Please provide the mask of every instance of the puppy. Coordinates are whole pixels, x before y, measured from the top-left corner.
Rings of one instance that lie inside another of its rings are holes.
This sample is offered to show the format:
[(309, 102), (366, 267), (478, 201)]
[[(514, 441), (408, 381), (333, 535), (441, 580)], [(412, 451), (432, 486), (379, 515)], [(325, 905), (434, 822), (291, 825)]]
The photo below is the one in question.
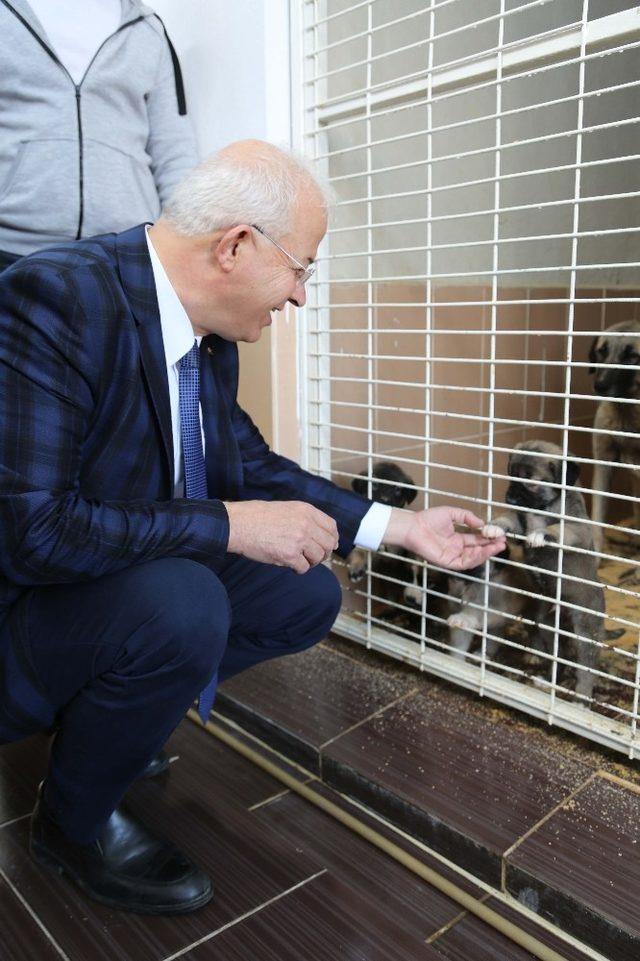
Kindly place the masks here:
[[(396, 464), (392, 462), (382, 462), (373, 467), (370, 499), (392, 507), (405, 508), (414, 501), (417, 493), (413, 479)], [(418, 584), (419, 570), (418, 565), (406, 564), (393, 558), (385, 557), (383, 546), (372, 561), (375, 572), (404, 581), (411, 580), (401, 592), (394, 590), (396, 585), (381, 581), (387, 594), (392, 595), (400, 594), (401, 602), (419, 608), (421, 604), (421, 592)], [(348, 577), (351, 582), (356, 583), (362, 580), (367, 570), (367, 552), (356, 547), (347, 558)], [(363, 496), (369, 496), (368, 473), (364, 471), (357, 478), (352, 479), (352, 487), (355, 492)], [(400, 548), (394, 548), (393, 553), (408, 558), (414, 558), (411, 553)]]
[[(484, 564), (465, 572), (466, 578), (454, 573), (450, 574), (448, 582), (450, 597), (461, 603), (448, 618), (450, 644), (456, 657), (463, 658), (475, 641), (479, 639), (477, 632), (482, 630), (484, 623), (485, 588), (484, 579), (485, 565)], [(530, 598), (519, 591), (532, 591), (532, 586), (526, 574), (520, 569), (499, 563), (499, 558), (508, 558), (511, 552), (508, 548), (489, 562), (489, 579), (488, 606), (486, 627), (488, 632), (494, 635), (500, 635), (513, 624), (514, 620), (521, 617), (530, 603)], [(487, 637), (486, 652), (488, 658), (493, 658), (499, 643), (496, 639)]]
[[(634, 526), (640, 526), (640, 457), (640, 440), (628, 435), (640, 432), (640, 410), (637, 404), (617, 403), (616, 399), (640, 399), (640, 322), (629, 320), (611, 326), (593, 341), (589, 353), (589, 361), (593, 365), (588, 371), (594, 376), (594, 391), (604, 398), (598, 405), (594, 421), (595, 432), (592, 436), (594, 466), (591, 519), (599, 525), (605, 522), (605, 499), (602, 493), (610, 490), (612, 467), (601, 465), (598, 461), (615, 461), (636, 469), (632, 473), (635, 499), (634, 506)], [(602, 527), (594, 527), (594, 541), (596, 550), (601, 551), (603, 540)], [(597, 366), (602, 364), (619, 365), (620, 369)], [(597, 433), (598, 429), (615, 432), (611, 434)]]
[[(509, 458), (508, 470), (511, 480), (506, 495), (506, 501), (514, 509), (497, 516), (484, 530), (487, 536), (496, 536), (495, 528), (524, 535), (523, 562), (544, 570), (529, 572), (535, 590), (543, 596), (538, 619), (543, 624), (554, 610), (557, 589), (558, 545), (560, 534), (560, 521), (539, 512), (560, 513), (561, 489), (548, 485), (562, 483), (562, 452), (558, 446), (544, 441), (529, 441), (518, 444)], [(568, 489), (565, 496), (565, 516), (560, 600), (588, 609), (584, 611), (561, 607), (561, 626), (570, 632), (600, 643), (604, 641), (604, 590), (600, 584), (593, 586), (568, 579), (567, 574), (598, 582), (596, 557), (573, 553), (572, 546), (593, 551), (593, 541), (590, 525), (580, 522), (588, 519), (583, 497), (579, 492)], [(595, 677), (583, 668), (595, 668), (598, 656), (598, 645), (575, 639), (576, 693), (591, 699)], [(575, 484), (580, 470), (574, 462), (567, 461), (566, 485)], [(553, 635), (551, 631), (543, 631), (547, 649), (551, 652)], [(566, 657), (566, 638), (560, 637), (560, 655)]]

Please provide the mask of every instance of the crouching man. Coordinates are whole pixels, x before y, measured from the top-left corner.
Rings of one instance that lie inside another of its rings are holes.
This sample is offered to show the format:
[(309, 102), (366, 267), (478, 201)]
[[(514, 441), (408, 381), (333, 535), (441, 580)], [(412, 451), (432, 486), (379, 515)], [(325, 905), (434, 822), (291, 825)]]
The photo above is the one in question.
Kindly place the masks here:
[(55, 727), (48, 771), (32, 818), (31, 849), (36, 860), (73, 879), (90, 897), (116, 908), (157, 914), (193, 911), (212, 898), (210, 877), (167, 842), (154, 836), (120, 804), (128, 787), (148, 768), (196, 696), (203, 718), (209, 713), (217, 683), (265, 659), (309, 648), (328, 632), (340, 607), (340, 586), (322, 562), (336, 549), (345, 556), (355, 544), (376, 548), (382, 540), (457, 569), (475, 566), (504, 548), (504, 540), (456, 532), (454, 523), (480, 530), (483, 521), (466, 511), (444, 508), (414, 513), (383, 507), (310, 474), (270, 450), (236, 400), (238, 374), (237, 341), (256, 342), (276, 311), (305, 304), (305, 284), (328, 222), (323, 189), (301, 162), (267, 144), (250, 141), (231, 145), (196, 168), (181, 185), (157, 224), (59, 246), (24, 258), (0, 276), (0, 740), (7, 742)]

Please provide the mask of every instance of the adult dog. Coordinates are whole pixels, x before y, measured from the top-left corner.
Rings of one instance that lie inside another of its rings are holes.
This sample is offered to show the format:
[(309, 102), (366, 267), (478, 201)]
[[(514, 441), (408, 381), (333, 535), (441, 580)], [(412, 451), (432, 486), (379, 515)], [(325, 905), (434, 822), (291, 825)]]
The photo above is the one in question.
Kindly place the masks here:
[[(619, 400), (640, 400), (640, 322), (629, 320), (611, 326), (593, 341), (589, 352), (590, 372), (594, 377), (594, 391), (604, 399), (598, 405), (594, 419), (593, 448), (594, 469), (592, 482), (593, 490), (591, 518), (598, 525), (605, 523), (605, 495), (610, 489), (612, 467), (600, 462), (616, 462), (631, 467), (635, 496), (640, 498), (640, 439), (631, 435), (640, 433), (640, 411), (636, 403), (620, 403)], [(593, 528), (595, 549), (602, 550), (603, 532), (601, 525)], [(640, 526), (640, 501), (634, 501), (634, 526)]]
[[(496, 517), (483, 529), (486, 536), (496, 536), (495, 528), (524, 537), (523, 562), (530, 567), (528, 574), (542, 598), (538, 622), (550, 625), (549, 615), (554, 612), (557, 593), (558, 569), (558, 547), (560, 540), (561, 488), (563, 463), (562, 452), (558, 446), (541, 440), (518, 443), (509, 458), (508, 471), (511, 479), (506, 495), (506, 501), (513, 509)], [(597, 578), (597, 559), (592, 555), (574, 552), (573, 547), (593, 552), (593, 539), (583, 496), (571, 488), (579, 474), (578, 466), (569, 459), (566, 463), (566, 485), (560, 594), (562, 627), (575, 635), (576, 693), (588, 699), (593, 695), (594, 675), (587, 669), (596, 667), (599, 647), (605, 639), (604, 616), (604, 590)], [(553, 631), (543, 629), (540, 634), (543, 646), (551, 652)], [(567, 658), (567, 640), (563, 635), (560, 640), (560, 655)], [(573, 578), (585, 579), (588, 583)]]

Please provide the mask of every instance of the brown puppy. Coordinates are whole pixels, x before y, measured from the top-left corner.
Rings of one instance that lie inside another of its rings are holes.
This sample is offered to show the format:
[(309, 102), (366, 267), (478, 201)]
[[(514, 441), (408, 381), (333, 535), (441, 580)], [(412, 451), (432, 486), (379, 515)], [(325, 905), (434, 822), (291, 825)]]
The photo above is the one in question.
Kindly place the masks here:
[[(554, 610), (557, 593), (558, 547), (560, 532), (559, 514), (561, 505), (561, 489), (550, 484), (560, 484), (562, 480), (562, 451), (557, 445), (541, 441), (529, 441), (518, 444), (509, 458), (508, 469), (511, 480), (505, 499), (514, 509), (498, 516), (484, 529), (487, 536), (496, 536), (495, 528), (524, 536), (523, 562), (542, 571), (529, 571), (532, 583), (543, 598), (538, 621), (550, 623), (549, 616)], [(597, 579), (597, 560), (593, 556), (574, 553), (571, 548), (593, 549), (593, 541), (585, 505), (583, 497), (578, 491), (567, 489), (565, 497), (565, 515), (560, 600), (586, 609), (561, 608), (561, 627), (588, 640), (575, 639), (576, 693), (591, 698), (595, 676), (584, 668), (595, 668), (598, 656), (597, 642), (604, 642), (604, 590)], [(566, 468), (566, 484), (575, 484), (579, 470), (574, 462), (568, 460)], [(553, 645), (553, 631), (543, 630), (540, 635), (550, 653)], [(560, 656), (567, 657), (567, 639), (560, 637)], [(598, 584), (583, 584), (570, 577), (584, 578)]]
[[(640, 433), (640, 409), (637, 403), (617, 403), (617, 399), (640, 399), (640, 322), (629, 320), (611, 326), (593, 341), (588, 355), (592, 366), (589, 372), (594, 375), (594, 391), (604, 398), (598, 405), (594, 421), (595, 432), (592, 437), (594, 461), (610, 461), (636, 468), (632, 473), (635, 496), (640, 498), (640, 439), (628, 435)], [(612, 467), (595, 463), (593, 477), (592, 520), (600, 525), (605, 521), (606, 514), (604, 493), (610, 490)], [(603, 534), (601, 526), (594, 529), (594, 543), (598, 551), (602, 550)], [(640, 501), (634, 503), (634, 526), (640, 526)], [(598, 429), (615, 433), (597, 433)], [(599, 365), (618, 365), (616, 368)]]

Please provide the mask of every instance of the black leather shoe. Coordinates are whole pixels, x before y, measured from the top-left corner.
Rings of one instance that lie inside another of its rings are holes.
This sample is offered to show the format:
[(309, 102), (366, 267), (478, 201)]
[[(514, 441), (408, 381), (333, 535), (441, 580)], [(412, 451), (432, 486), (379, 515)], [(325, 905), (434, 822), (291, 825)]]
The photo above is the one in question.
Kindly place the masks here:
[(143, 824), (124, 808), (118, 807), (96, 841), (86, 845), (69, 840), (52, 819), (40, 795), (31, 819), (30, 852), (37, 862), (71, 878), (89, 897), (113, 908), (144, 914), (175, 914), (193, 911), (206, 904), (214, 894), (210, 878), (172, 845), (151, 834)]
[(168, 770), (170, 766), (177, 758), (177, 756), (171, 757), (161, 750), (157, 755), (154, 756), (139, 776), (142, 779), (151, 778), (155, 777)]

